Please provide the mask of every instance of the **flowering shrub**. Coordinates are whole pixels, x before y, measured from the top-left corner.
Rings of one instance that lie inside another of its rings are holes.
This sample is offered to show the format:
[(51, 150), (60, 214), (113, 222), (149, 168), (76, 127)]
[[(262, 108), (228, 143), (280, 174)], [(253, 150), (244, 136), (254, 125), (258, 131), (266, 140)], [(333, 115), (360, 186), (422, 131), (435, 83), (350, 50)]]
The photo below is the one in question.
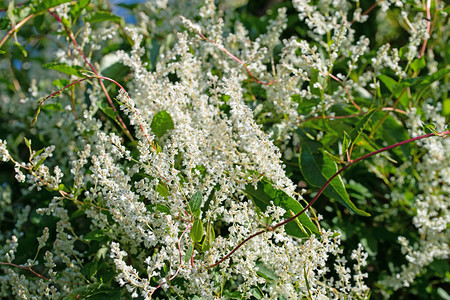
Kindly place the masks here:
[[(448, 262), (450, 152), (447, 123), (450, 112), (448, 93), (448, 10), (441, 1), (307, 1), (278, 2), (197, 0), (193, 1), (110, 1), (31, 1), (24, 3), (0, 1), (3, 13), (0, 23), (1, 35), (0, 143), (1, 157), (0, 217), (1, 223), (1, 296), (25, 299), (63, 299), (181, 298), (192, 299), (317, 299), (422, 298), (449, 299), (444, 287), (450, 277)], [(114, 13), (120, 8), (126, 11), (128, 23)]]

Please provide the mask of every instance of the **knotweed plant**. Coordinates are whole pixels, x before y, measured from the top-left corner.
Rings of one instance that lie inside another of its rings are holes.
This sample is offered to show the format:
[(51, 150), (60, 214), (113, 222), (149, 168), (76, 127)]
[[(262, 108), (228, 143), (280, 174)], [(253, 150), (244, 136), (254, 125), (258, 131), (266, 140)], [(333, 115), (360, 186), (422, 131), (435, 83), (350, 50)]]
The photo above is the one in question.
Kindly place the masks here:
[[(448, 211), (450, 151), (447, 124), (450, 111), (446, 44), (449, 30), (447, 12), (442, 1), (375, 1), (369, 5), (358, 1), (289, 1), (277, 3), (252, 1), (144, 1), (44, 1), (1, 1), (0, 96), (1, 219), (0, 277), (2, 297), (25, 299), (169, 299), (367, 299), (371, 297), (449, 297), (441, 286), (448, 282)], [(113, 12), (125, 9), (127, 22)]]

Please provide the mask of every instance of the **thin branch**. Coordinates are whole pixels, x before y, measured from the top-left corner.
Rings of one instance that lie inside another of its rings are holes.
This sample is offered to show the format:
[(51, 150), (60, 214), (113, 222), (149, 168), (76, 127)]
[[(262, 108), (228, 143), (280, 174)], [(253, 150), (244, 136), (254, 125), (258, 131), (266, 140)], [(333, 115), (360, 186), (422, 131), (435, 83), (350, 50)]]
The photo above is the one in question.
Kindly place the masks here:
[(340, 83), (343, 87), (347, 95), (347, 96), (353, 105), (360, 111), (361, 111), (361, 109), (354, 101), (351, 97), (351, 96), (348, 90), (343, 81), (338, 78), (332, 74), (330, 73), (327, 74), (333, 79)]
[(178, 247), (179, 255), (179, 260), (180, 264), (177, 270), (173, 276), (168, 279), (166, 277), (166, 279), (163, 283), (159, 284), (150, 294), (150, 298), (153, 295), (156, 290), (164, 284), (167, 283), (175, 278), (178, 274), (182, 266), (182, 256), (180, 244), (181, 240), (183, 237), (183, 236), (191, 226), (190, 225), (186, 227), (179, 239), (177, 243)]
[(33, 14), (31, 14), (29, 15), (23, 19), (18, 23), (12, 26), (12, 28), (11, 28), (0, 42), (0, 48), (2, 47), (4, 43), (8, 40), (11, 34), (17, 31), (21, 27), (28, 21), (33, 17), (36, 16)]
[[(306, 123), (307, 122), (317, 119), (344, 119), (356, 117), (367, 114), (363, 112), (359, 113), (350, 115), (342, 116), (318, 116), (309, 118), (305, 120), (299, 121), (298, 124)], [(386, 107), (381, 109), (383, 111), (392, 111), (406, 115), (407, 113), (406, 111), (392, 107)]]
[(263, 82), (253, 75), (244, 62), (228, 51), (227, 49), (220, 45), (216, 42), (206, 37), (199, 31), (197, 32), (203, 40), (207, 41), (216, 45), (219, 49), (220, 50), (229, 56), (234, 60), (243, 66), (251, 78), (259, 84), (264, 85), (270, 85), (277, 81), (273, 80), (269, 82)]
[(12, 263), (0, 262), (0, 265), (10, 266), (25, 270), (29, 271), (38, 277), (47, 281), (52, 281), (56, 283), (73, 284), (75, 284), (72, 282), (62, 281), (58, 280), (56, 281), (46, 277), (40, 274), (32, 269), (31, 266), (26, 267), (26, 266), (19, 265)]
[(214, 267), (218, 265), (227, 259), (236, 251), (246, 243), (246, 242), (255, 237), (269, 231), (272, 231), (292, 221), (297, 218), (305, 212), (314, 204), (325, 189), (331, 182), (335, 178), (352, 165), (362, 160), (380, 153), (400, 146), (414, 141), (426, 138), (433, 136), (442, 136), (444, 139), (444, 136), (450, 135), (450, 131), (446, 131), (444, 132), (436, 133), (432, 133), (424, 135), (409, 139), (364, 155), (354, 160), (349, 161), (346, 165), (333, 175), (328, 180), (321, 188), (311, 202), (309, 202), (307, 206), (298, 213), (291, 217), (273, 226), (257, 232), (251, 235), (242, 241), (229, 253), (224, 257), (215, 263), (206, 267), (201, 270), (206, 270)]
[[(382, 0), (380, 1), (376, 1), (374, 4), (361, 14), (361, 16), (367, 15), (369, 13), (378, 5), (378, 3), (382, 1)], [(351, 24), (355, 23), (355, 20), (353, 20), (349, 23)]]
[(431, 5), (431, 0), (427, 0), (426, 6), (427, 30), (427, 35), (424, 40), (422, 47), (418, 56), (418, 58), (420, 58), (424, 55), (425, 49), (426, 51), (427, 42), (431, 33), (430, 31), (431, 25), (431, 11), (430, 13)]
[[(82, 50), (79, 46), (72, 32), (67, 27), (63, 22), (59, 16), (53, 12), (49, 10), (48, 11), (58, 22), (62, 24), (66, 33), (71, 40), (79, 54), (90, 68), (92, 71), (96, 76), (100, 76), (96, 68), (89, 61), (82, 51)], [(132, 142), (134, 142), (134, 139), (119, 114), (117, 114), (117, 119), (125, 133)], [(112, 100), (109, 95), (102, 81), (99, 79), (99, 83), (110, 105), (114, 111), (114, 112), (118, 112), (114, 105)]]

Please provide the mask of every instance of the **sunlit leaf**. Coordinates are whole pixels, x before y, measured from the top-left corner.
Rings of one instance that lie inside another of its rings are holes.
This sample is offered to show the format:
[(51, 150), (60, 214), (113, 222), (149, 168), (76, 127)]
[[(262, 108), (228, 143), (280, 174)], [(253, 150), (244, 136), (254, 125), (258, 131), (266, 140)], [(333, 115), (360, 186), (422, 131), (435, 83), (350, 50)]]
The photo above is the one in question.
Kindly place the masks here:
[[(303, 210), (303, 206), (297, 201), (289, 196), (285, 192), (273, 188), (269, 182), (258, 182), (256, 190), (251, 184), (246, 186), (245, 192), (249, 195), (255, 204), (262, 212), (266, 211), (267, 207), (271, 205), (271, 201), (277, 206), (281, 207), (286, 210), (286, 211), (283, 217), (286, 219), (292, 217), (291, 211), (295, 214)], [(304, 213), (297, 218), (298, 221), (302, 226), (307, 228), (307, 230), (301, 227), (294, 221), (290, 222), (285, 225), (285, 230), (287, 234), (301, 238), (307, 238), (313, 233), (320, 236), (320, 233), (314, 224), (306, 213)]]
[[(311, 185), (318, 188), (322, 187), (338, 170), (336, 163), (322, 151), (323, 146), (320, 142), (308, 140), (303, 140), (299, 160), (300, 169), (306, 181)], [(336, 176), (324, 190), (324, 194), (329, 197), (335, 199), (352, 211), (363, 216), (371, 216), (366, 212), (359, 209), (354, 205), (350, 199), (340, 176)]]
[(163, 110), (163, 111), (158, 112), (154, 117), (150, 126), (152, 131), (155, 135), (159, 137), (163, 136), (166, 132), (174, 128), (174, 124), (172, 118), (167, 112), (167, 111)]

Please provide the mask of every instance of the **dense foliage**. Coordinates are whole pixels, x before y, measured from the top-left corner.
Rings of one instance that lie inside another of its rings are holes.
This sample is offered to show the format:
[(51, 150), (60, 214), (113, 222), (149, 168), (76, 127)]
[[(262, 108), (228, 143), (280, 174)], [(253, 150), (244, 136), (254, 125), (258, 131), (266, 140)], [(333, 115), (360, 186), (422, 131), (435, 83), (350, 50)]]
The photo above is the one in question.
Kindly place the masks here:
[(22, 1), (0, 1), (0, 244), (0, 296), (13, 299), (248, 299), (449, 299), (449, 243), (450, 145), (448, 122), (450, 116), (449, 79), (449, 9), (441, 0), (315, 1), (160, 0), (138, 1), (79, 0)]

